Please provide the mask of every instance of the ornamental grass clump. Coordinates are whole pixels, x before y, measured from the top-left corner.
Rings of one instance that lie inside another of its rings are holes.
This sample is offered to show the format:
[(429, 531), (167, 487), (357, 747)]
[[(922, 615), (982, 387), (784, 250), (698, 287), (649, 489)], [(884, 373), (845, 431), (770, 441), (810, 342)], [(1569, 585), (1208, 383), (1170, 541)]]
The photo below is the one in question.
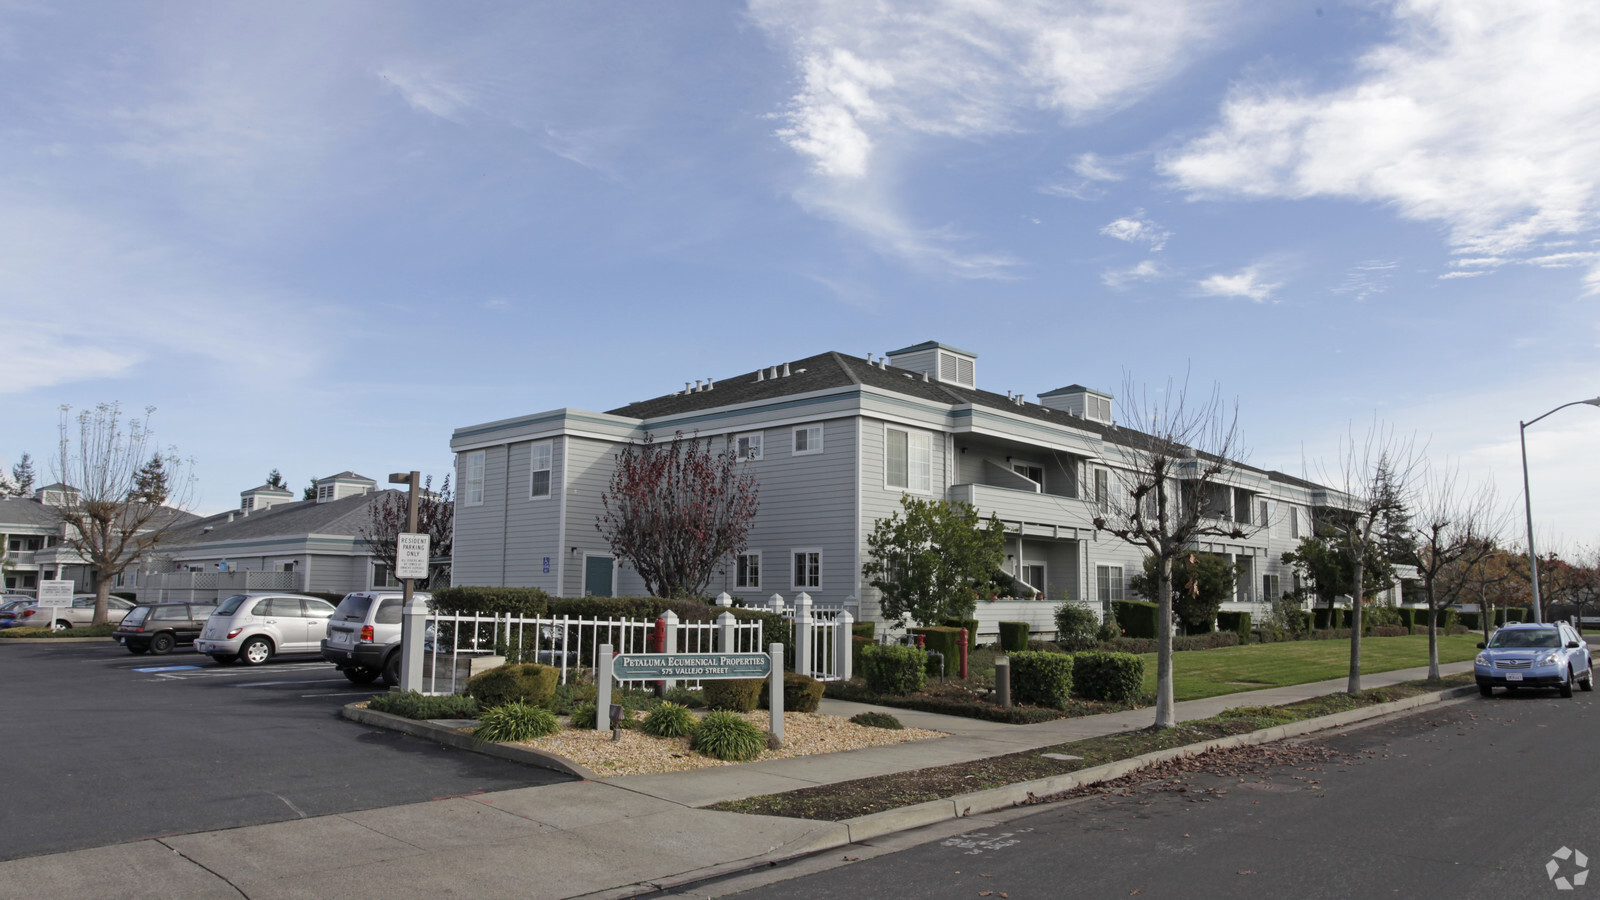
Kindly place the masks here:
[(686, 707), (670, 702), (663, 702), (648, 713), (643, 720), (641, 728), (645, 733), (659, 737), (674, 738), (690, 735), (695, 729), (697, 722), (695, 715)]
[(469, 719), (477, 717), (479, 705), (473, 698), (461, 695), (430, 696), (414, 691), (401, 691), (382, 694), (373, 697), (368, 703), (369, 710), (391, 714), (414, 720), (445, 719)]
[(872, 711), (857, 714), (848, 720), (853, 723), (862, 726), (893, 730), (902, 730), (903, 726), (898, 719), (889, 714)]
[(570, 717), (570, 727), (577, 729), (587, 729), (591, 730), (597, 728), (597, 705), (591, 701), (584, 701), (574, 706)]
[(694, 731), (691, 740), (691, 748), (702, 754), (726, 761), (741, 762), (756, 758), (766, 747), (766, 735), (754, 725), (734, 713), (725, 711), (714, 711), (707, 714)]
[(523, 703), (510, 703), (487, 710), (480, 715), (478, 727), (472, 732), (475, 739), (486, 742), (515, 742), (526, 741), (552, 734), (560, 730), (559, 722), (553, 713), (541, 707)]

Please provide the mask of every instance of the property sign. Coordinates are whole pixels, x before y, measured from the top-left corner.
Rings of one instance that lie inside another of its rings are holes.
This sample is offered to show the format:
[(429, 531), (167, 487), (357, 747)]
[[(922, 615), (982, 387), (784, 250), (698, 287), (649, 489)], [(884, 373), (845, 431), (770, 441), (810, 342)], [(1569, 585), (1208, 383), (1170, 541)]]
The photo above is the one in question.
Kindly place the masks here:
[(617, 680), (711, 679), (732, 679), (767, 678), (772, 672), (772, 659), (767, 653), (702, 653), (698, 654), (619, 654), (614, 659), (612, 671)]
[(42, 607), (70, 607), (73, 601), (74, 585), (71, 580), (41, 580), (39, 584), (37, 604)]
[(402, 533), (397, 536), (397, 549), (395, 577), (401, 579), (423, 579), (428, 577), (429, 545), (429, 535), (425, 534)]

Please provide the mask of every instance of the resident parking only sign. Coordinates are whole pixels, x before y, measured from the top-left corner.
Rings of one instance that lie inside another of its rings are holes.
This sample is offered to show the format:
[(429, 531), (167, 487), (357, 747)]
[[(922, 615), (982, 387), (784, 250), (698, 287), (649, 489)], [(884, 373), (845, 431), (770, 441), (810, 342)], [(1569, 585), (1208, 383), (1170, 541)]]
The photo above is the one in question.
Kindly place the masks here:
[(766, 678), (771, 674), (771, 657), (763, 653), (703, 654), (620, 654), (615, 657), (612, 670), (615, 678), (622, 681), (677, 679), (733, 679)]
[(402, 533), (397, 536), (397, 549), (395, 577), (401, 579), (422, 579), (428, 577), (429, 544), (429, 535), (425, 534)]

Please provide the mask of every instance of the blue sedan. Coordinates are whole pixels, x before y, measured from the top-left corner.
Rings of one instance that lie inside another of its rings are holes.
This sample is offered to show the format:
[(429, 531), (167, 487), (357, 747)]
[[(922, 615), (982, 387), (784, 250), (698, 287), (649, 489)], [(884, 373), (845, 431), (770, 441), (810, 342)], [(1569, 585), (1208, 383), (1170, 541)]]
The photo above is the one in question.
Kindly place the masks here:
[(1480, 652), (1475, 659), (1475, 678), (1482, 696), (1490, 696), (1494, 687), (1499, 686), (1512, 690), (1522, 687), (1557, 687), (1562, 697), (1572, 697), (1574, 682), (1584, 691), (1594, 690), (1594, 676), (1588, 645), (1568, 624), (1559, 622), (1543, 624), (1509, 624), (1497, 630), (1487, 643), (1479, 643)]

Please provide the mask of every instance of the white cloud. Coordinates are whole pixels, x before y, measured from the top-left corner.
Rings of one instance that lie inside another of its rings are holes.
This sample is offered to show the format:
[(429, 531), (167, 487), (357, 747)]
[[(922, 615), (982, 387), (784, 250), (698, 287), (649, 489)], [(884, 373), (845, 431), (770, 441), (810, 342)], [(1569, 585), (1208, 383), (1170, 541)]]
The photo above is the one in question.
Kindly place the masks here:
[[(896, 183), (895, 164), (909, 148), (930, 137), (973, 139), (1012, 132), (1043, 108), (1075, 121), (1131, 103), (1178, 72), (1216, 32), (1217, 0), (1107, 0), (1088, 7), (1065, 8), (1047, 0), (1023, 0), (1002, 4), (970, 0), (939, 0), (931, 5), (888, 0), (871, 4), (849, 0), (750, 0), (750, 18), (788, 50), (801, 80), (784, 113), (779, 137), (810, 162), (814, 177), (822, 181)], [(839, 202), (819, 203), (813, 184), (808, 207), (842, 221), (895, 219), (896, 203), (885, 187), (867, 194), (885, 199), (889, 211), (866, 212), (860, 195), (848, 200), (857, 215), (838, 215)], [(914, 238), (927, 230), (904, 223), (895, 229), (901, 240), (874, 240), (881, 249), (916, 259), (936, 258), (949, 251)], [(1091, 154), (1078, 162), (1104, 176)], [(1057, 186), (1044, 191), (1071, 196), (1072, 186)], [(993, 254), (961, 254), (961, 259), (986, 258)]]
[(1266, 301), (1277, 288), (1281, 287), (1281, 283), (1267, 283), (1262, 281), (1260, 267), (1253, 266), (1231, 275), (1215, 274), (1198, 283), (1201, 293), (1211, 296), (1232, 297), (1243, 297), (1258, 303)]
[(1517, 253), (1544, 239), (1592, 229), (1600, 206), (1600, 66), (1595, 65), (1594, 47), (1600, 46), (1600, 5), (1589, 3), (1529, 3), (1524, 0), (1398, 0), (1392, 40), (1366, 53), (1350, 86), (1322, 92), (1306, 92), (1293, 85), (1239, 88), (1225, 103), (1218, 126), (1161, 161), (1162, 170), (1196, 196), (1338, 197), (1392, 204), (1405, 218), (1444, 223), (1457, 250), (1487, 258)]
[(1132, 282), (1141, 281), (1152, 281), (1167, 277), (1167, 269), (1155, 260), (1145, 260), (1134, 266), (1126, 269), (1107, 270), (1101, 274), (1101, 281), (1105, 286), (1115, 289), (1119, 289)]
[(1071, 167), (1074, 172), (1082, 177), (1091, 181), (1121, 181), (1124, 176), (1108, 165), (1103, 158), (1093, 153), (1085, 153), (1079, 155), (1074, 161)]
[(472, 106), (472, 95), (466, 87), (452, 80), (444, 70), (436, 66), (391, 63), (376, 71), (377, 76), (394, 87), (412, 108), (451, 121), (456, 121), (460, 113)]
[(1441, 280), (1446, 280), (1470, 278), (1488, 274), (1489, 270), (1479, 269), (1478, 270), (1460, 271), (1454, 271), (1442, 274), (1437, 277)]
[(1398, 261), (1372, 260), (1360, 263), (1353, 267), (1342, 282), (1331, 289), (1332, 293), (1344, 295), (1352, 295), (1357, 302), (1363, 302), (1372, 296), (1385, 292), (1392, 274), (1398, 267)]
[(1100, 234), (1130, 243), (1145, 244), (1153, 253), (1163, 249), (1166, 241), (1172, 237), (1172, 233), (1161, 228), (1145, 216), (1144, 210), (1138, 209), (1130, 216), (1117, 219), (1101, 228)]
[(482, 304), (485, 309), (500, 311), (512, 309), (512, 305), (507, 299), (496, 297), (487, 300)]

